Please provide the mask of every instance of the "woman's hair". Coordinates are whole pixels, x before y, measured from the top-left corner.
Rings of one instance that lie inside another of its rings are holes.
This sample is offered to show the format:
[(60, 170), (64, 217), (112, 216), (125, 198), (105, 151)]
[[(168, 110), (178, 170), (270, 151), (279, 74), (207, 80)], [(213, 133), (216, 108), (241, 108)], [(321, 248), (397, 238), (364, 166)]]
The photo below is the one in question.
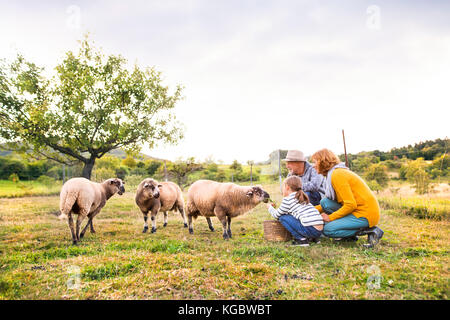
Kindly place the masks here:
[(286, 184), (291, 190), (296, 192), (295, 198), (297, 199), (299, 203), (303, 204), (307, 204), (310, 203), (308, 195), (303, 191), (301, 178), (297, 176), (290, 176), (284, 180), (284, 184)]
[(318, 173), (323, 175), (326, 176), (329, 170), (342, 161), (331, 151), (328, 149), (322, 149), (314, 153), (310, 158), (312, 162), (316, 162), (317, 163)]

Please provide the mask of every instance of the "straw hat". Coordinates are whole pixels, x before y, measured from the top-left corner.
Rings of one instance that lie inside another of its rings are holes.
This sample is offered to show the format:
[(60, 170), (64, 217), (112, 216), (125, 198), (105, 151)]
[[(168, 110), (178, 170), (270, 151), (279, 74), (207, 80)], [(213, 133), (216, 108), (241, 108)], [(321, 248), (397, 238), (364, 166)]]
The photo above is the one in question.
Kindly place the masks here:
[(303, 152), (302, 152), (298, 150), (288, 150), (286, 157), (283, 161), (300, 161), (305, 162), (306, 160), (306, 158), (304, 156)]

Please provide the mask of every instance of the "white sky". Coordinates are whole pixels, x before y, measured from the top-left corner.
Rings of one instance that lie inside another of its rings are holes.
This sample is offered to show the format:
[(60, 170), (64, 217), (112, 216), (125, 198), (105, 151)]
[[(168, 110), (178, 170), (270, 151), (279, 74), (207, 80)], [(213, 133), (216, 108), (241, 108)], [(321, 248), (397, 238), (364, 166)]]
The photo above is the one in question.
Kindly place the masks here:
[(176, 108), (177, 119), (185, 125), (185, 139), (175, 146), (142, 151), (153, 156), (172, 160), (194, 156), (201, 161), (209, 156), (229, 164), (234, 158), (241, 162), (266, 160), (270, 152), (276, 149), (300, 149), (309, 155), (325, 146), (339, 153), (343, 152), (341, 129), (345, 130), (348, 153), (378, 149), (386, 150), (430, 139), (443, 138), (449, 135), (450, 69), (450, 3), (445, 1), (345, 1), (248, 1), (190, 0), (168, 1), (22, 1), (15, 2), (0, 0), (0, 58), (11, 58), (17, 51), (51, 71), (67, 50), (77, 50), (77, 42), (87, 30), (91, 33), (91, 38), (107, 54), (122, 54), (131, 63), (137, 61), (140, 66), (153, 66), (162, 71), (168, 85), (173, 87), (179, 83), (185, 86), (184, 99)]

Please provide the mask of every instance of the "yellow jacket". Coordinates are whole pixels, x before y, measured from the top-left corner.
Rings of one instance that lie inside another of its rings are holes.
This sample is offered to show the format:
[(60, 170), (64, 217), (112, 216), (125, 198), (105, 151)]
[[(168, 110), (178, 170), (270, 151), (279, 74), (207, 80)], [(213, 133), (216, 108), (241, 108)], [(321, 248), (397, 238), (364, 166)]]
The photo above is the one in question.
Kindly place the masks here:
[[(380, 215), (380, 210), (379, 205), (375, 196), (367, 185), (358, 175), (347, 169), (338, 168), (333, 171), (331, 178), (331, 183), (336, 193), (336, 201), (342, 205), (340, 209), (329, 215), (331, 221), (341, 218), (351, 213), (358, 218), (363, 217), (367, 219), (370, 227), (376, 226), (379, 221)], [(322, 207), (319, 205), (315, 207), (322, 213), (323, 211)]]

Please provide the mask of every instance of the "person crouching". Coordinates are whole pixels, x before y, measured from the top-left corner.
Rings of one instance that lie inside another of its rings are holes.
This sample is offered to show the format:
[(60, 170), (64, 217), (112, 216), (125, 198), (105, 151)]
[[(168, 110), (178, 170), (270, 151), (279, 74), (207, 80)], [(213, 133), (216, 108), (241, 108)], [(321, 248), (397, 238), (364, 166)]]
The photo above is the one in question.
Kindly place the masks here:
[(284, 180), (282, 192), (284, 198), (279, 208), (275, 209), (272, 204), (267, 204), (268, 211), (275, 219), (279, 220), (282, 224), (292, 235), (294, 239), (293, 245), (308, 246), (310, 242), (314, 242), (318, 243), (323, 229), (323, 219), (319, 212), (310, 202), (308, 197), (303, 190), (301, 178), (297, 176), (290, 176)]

